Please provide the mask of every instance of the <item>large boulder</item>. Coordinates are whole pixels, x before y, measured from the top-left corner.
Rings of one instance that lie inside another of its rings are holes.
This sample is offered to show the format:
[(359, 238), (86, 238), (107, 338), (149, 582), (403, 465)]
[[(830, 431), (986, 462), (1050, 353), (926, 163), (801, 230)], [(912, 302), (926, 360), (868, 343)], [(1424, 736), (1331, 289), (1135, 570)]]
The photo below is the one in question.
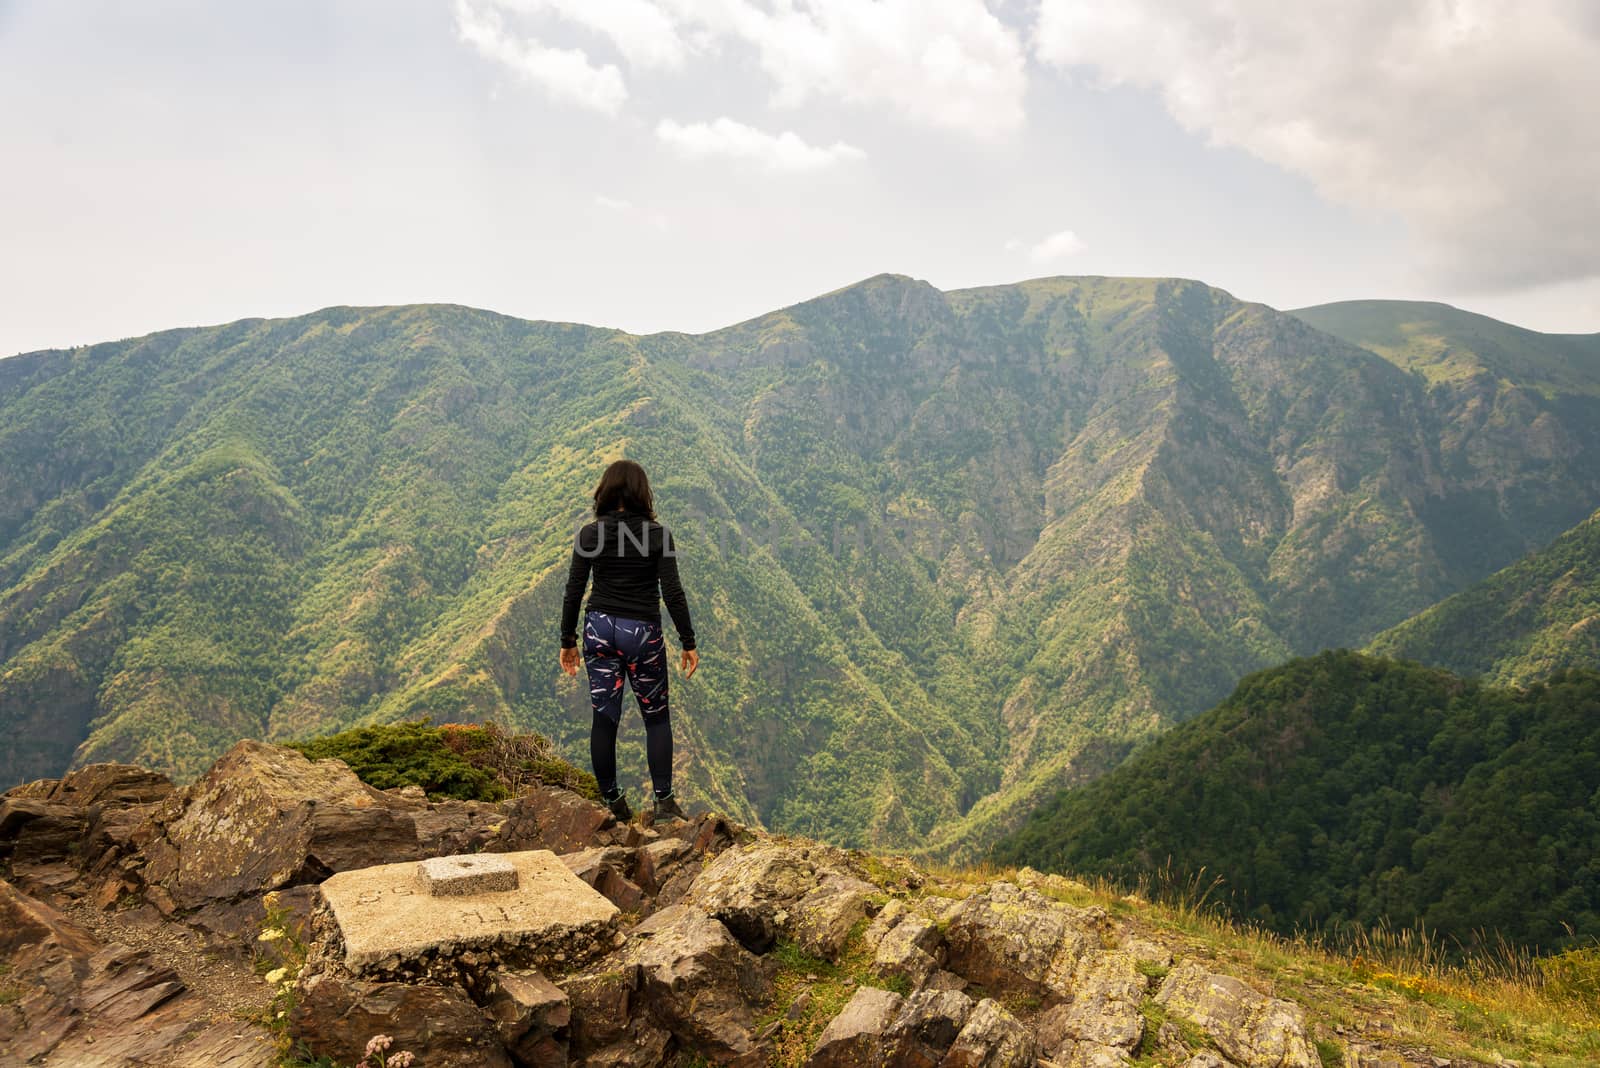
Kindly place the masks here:
[(566, 1031), (571, 1020), (571, 1005), (569, 995), (536, 971), (509, 972), (500, 970), (491, 976), (485, 1007), (504, 1045), (519, 1063), (539, 1067), (565, 1065), (567, 1058)]
[(370, 982), (324, 972), (302, 986), (289, 1017), (289, 1033), (311, 1053), (344, 1064), (358, 1063), (373, 1035), (391, 1035), (393, 1052), (410, 1051), (427, 1068), (512, 1068), (512, 1064), (492, 1020), (458, 989), (430, 983)]
[(879, 892), (872, 884), (850, 876), (829, 874), (788, 909), (787, 932), (802, 949), (811, 954), (835, 962), (843, 950), (855, 925), (867, 916), (871, 898)]
[(884, 1035), (900, 1012), (904, 998), (893, 992), (871, 987), (860, 987), (846, 1004), (829, 1022), (817, 1040), (807, 1064), (811, 1068), (880, 1068), (884, 1063)]
[(1303, 1009), (1293, 1003), (1261, 994), (1238, 979), (1210, 972), (1195, 962), (1184, 962), (1167, 974), (1154, 1000), (1170, 1014), (1190, 1023), (1205, 1033), (1228, 1058), (1248, 1068), (1319, 1068), (1321, 1059), (1307, 1036)]
[(974, 1007), (941, 1064), (941, 1068), (1032, 1068), (1039, 1056), (1035, 1039), (1026, 1027), (994, 999), (985, 998)]
[(569, 1038), (572, 1063), (613, 1068), (652, 1068), (661, 1063), (672, 1040), (671, 1032), (659, 1025), (643, 1007), (639, 994), (640, 976), (638, 966), (616, 966), (614, 962), (606, 961), (581, 974), (563, 979), (562, 986), (570, 999), (571, 1013)]
[(962, 992), (929, 990), (914, 994), (906, 1000), (894, 1022), (885, 1030), (883, 1037), (884, 1064), (890, 1068), (938, 1068), (957, 1038), (973, 1008), (973, 1001)]
[(696, 908), (680, 905), (658, 912), (636, 927), (618, 957), (621, 967), (638, 969), (638, 1000), (659, 1025), (670, 1031), (691, 1049), (721, 1064), (752, 1052), (753, 1005), (765, 999), (771, 980), (769, 965), (744, 949), (721, 922)]
[(1049, 1008), (1036, 1023), (1037, 1037), (1047, 1056), (1064, 1065), (1086, 1065), (1125, 1062), (1144, 1037), (1145, 1020), (1140, 1006), (1149, 980), (1139, 971), (1137, 961), (1126, 952), (1108, 951), (1086, 959), (1073, 981), (1073, 1000)]
[(943, 939), (937, 925), (925, 916), (913, 913), (903, 916), (878, 942), (871, 968), (874, 974), (882, 978), (904, 979), (913, 989), (922, 987), (938, 969), (943, 952)]
[(503, 823), (484, 849), (494, 852), (511, 852), (546, 849), (559, 854), (569, 853), (599, 845), (621, 844), (611, 832), (616, 825), (615, 819), (607, 808), (567, 789), (542, 785), (531, 788), (507, 805)]
[(1099, 908), (1079, 909), (1057, 903), (1036, 892), (1002, 881), (966, 898), (948, 914), (945, 932), (946, 968), (993, 991), (1012, 991), (1059, 1000), (1071, 997), (1072, 978), (1083, 959), (1098, 950), (1107, 916)]
[(502, 817), (494, 805), (458, 802), (432, 804), (366, 786), (341, 760), (310, 761), (295, 750), (254, 741), (240, 741), (198, 781), (163, 804), (155, 818), (134, 837), (147, 859), (139, 876), (147, 886), (159, 887), (174, 910), (189, 913), (197, 925), (228, 934), (242, 934), (261, 917), (255, 898), (266, 891), (322, 881), (332, 874), (391, 862), (464, 852), (484, 844)]
[(869, 896), (876, 888), (850, 875), (840, 851), (822, 845), (759, 840), (751, 844), (724, 850), (698, 873), (683, 900), (722, 920), (745, 947), (756, 953), (765, 953), (781, 934), (800, 940), (811, 952), (829, 956), (836, 955), (853, 925), (866, 914)]

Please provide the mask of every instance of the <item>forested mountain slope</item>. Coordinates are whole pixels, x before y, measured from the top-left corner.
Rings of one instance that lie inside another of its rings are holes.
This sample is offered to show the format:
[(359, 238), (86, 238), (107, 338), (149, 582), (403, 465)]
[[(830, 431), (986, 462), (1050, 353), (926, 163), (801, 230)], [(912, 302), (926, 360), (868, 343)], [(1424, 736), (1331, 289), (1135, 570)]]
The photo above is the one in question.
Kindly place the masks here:
[(651, 335), (516, 319), (454, 306), (327, 310), (291, 320), (251, 321), (0, 361), (0, 783), (56, 773), (70, 761), (128, 759), (193, 775), (236, 736), (301, 737), (361, 722), (420, 715), (538, 728), (581, 757), (585, 694), (555, 669), (555, 628), (570, 537), (602, 463), (626, 453), (653, 472), (663, 520), (677, 531), (706, 665), (691, 683), (673, 682), (683, 786), (740, 817), (836, 840), (968, 853), (1054, 789), (1113, 764), (1134, 740), (1216, 704), (1244, 673), (1323, 646), (1358, 644), (1552, 539), (1600, 507), (1600, 390), (1498, 379), (1487, 407), (1478, 381), (1434, 383), (1275, 310), (1184, 280), (1079, 278), (944, 293), (911, 278), (883, 276), (710, 335)]
[(1598, 512), (1548, 546), (1380, 635), (1368, 647), (1374, 653), (1417, 660), (1503, 684), (1524, 685), (1572, 667), (1600, 668), (1600, 516)]
[(1056, 796), (994, 850), (999, 862), (1134, 878), (1167, 869), (1176, 880), (1222, 878), (1219, 900), (1281, 931), (1386, 922), (1401, 928), (1417, 925), (1469, 945), (1498, 932), (1511, 940), (1550, 948), (1600, 937), (1600, 672), (1569, 672), (1523, 691), (1467, 682), (1435, 668), (1332, 651), (1249, 676), (1221, 707), (1168, 731), (1099, 781)]

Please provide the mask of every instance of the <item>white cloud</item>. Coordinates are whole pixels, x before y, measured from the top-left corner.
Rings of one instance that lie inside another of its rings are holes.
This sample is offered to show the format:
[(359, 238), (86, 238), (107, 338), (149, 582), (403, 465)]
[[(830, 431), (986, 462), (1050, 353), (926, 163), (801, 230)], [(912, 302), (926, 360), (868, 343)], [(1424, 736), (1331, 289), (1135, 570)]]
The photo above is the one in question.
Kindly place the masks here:
[(549, 15), (575, 24), (607, 38), (617, 49), (630, 66), (652, 69), (676, 69), (682, 66), (689, 50), (671, 15), (653, 0), (488, 0), (500, 7), (529, 15)]
[(594, 203), (599, 207), (618, 212), (627, 212), (632, 210), (633, 206), (631, 201), (624, 199), (610, 197), (602, 194), (595, 194)]
[(456, 28), (459, 37), (486, 58), (504, 67), (522, 79), (542, 88), (553, 97), (609, 114), (616, 114), (628, 96), (622, 74), (615, 65), (595, 65), (582, 50), (549, 47), (530, 37), (519, 37), (507, 30), (498, 10), (469, 0), (457, 0), (455, 7)]
[(1017, 239), (1006, 241), (1005, 248), (1009, 251), (1022, 251), (1025, 247), (1029, 259), (1040, 264), (1068, 257), (1081, 251), (1087, 246), (1076, 233), (1070, 230), (1062, 230), (1047, 236), (1030, 246)]
[(814, 96), (868, 106), (884, 105), (904, 118), (984, 136), (1010, 132), (1023, 124), (1026, 82), (1025, 55), (1016, 34), (991, 13), (982, 0), (767, 0), (658, 0), (667, 10), (711, 41), (729, 39), (754, 46), (763, 71), (775, 82), (774, 104), (796, 107)]
[(991, 13), (982, 0), (490, 0), (456, 0), (460, 33), (484, 54), (565, 97), (614, 112), (627, 93), (615, 66), (596, 67), (582, 51), (549, 49), (530, 38), (516, 39), (504, 31), (499, 12), (579, 26), (607, 39), (632, 69), (681, 70), (691, 55), (707, 61), (727, 61), (717, 54), (730, 46), (753, 49), (758, 67), (773, 83), (773, 104), (793, 108), (817, 98), (886, 109), (900, 118), (983, 136), (1004, 134), (1022, 126), (1027, 62), (1018, 34)]
[(809, 171), (822, 169), (841, 162), (864, 158), (865, 154), (859, 148), (840, 142), (825, 147), (810, 145), (791, 131), (772, 134), (722, 116), (711, 123), (702, 122), (681, 124), (669, 119), (660, 120), (656, 128), (657, 137), (680, 154), (692, 158), (727, 158), (757, 165), (773, 171)]
[(1583, 0), (1529, 0), (1516, 4), (1479, 0), (1347, 0), (1326, 4), (1285, 4), (1277, 0), (1042, 0), (1033, 49), (1047, 63), (1095, 70), (1104, 81), (1157, 89), (1180, 124), (1306, 177), (1329, 199), (1396, 215), (1408, 224), (1435, 276), (1451, 284), (1479, 286), (1528, 285), (1600, 274), (1600, 130), (1593, 101), (1600, 99), (1600, 16)]

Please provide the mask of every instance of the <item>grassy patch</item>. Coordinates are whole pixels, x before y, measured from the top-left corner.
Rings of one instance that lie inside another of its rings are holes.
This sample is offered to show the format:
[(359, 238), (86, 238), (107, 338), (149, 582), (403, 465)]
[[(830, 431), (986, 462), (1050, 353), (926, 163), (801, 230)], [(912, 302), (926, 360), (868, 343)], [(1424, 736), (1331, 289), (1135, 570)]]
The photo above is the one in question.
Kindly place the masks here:
[[(852, 929), (836, 964), (810, 954), (793, 943), (781, 940), (769, 955), (777, 967), (770, 1000), (757, 1021), (758, 1029), (776, 1021), (782, 1021), (773, 1041), (775, 1066), (797, 1066), (805, 1063), (823, 1029), (862, 986), (872, 986), (906, 995), (910, 987), (901, 977), (881, 978), (870, 974), (873, 950), (862, 938), (868, 921), (860, 920)], [(792, 1020), (785, 1018), (802, 994), (810, 995), (805, 1008)]]
[(1136, 969), (1148, 979), (1155, 981), (1163, 980), (1169, 973), (1169, 967), (1155, 961), (1141, 959), (1136, 962)]
[(344, 761), (365, 782), (381, 790), (411, 785), (419, 786), (433, 799), (498, 801), (539, 783), (567, 788), (596, 801), (600, 796), (593, 777), (560, 758), (549, 741), (540, 735), (512, 735), (489, 723), (474, 725), (448, 724), (436, 726), (424, 720), (362, 727), (290, 745), (311, 759), (337, 758)]

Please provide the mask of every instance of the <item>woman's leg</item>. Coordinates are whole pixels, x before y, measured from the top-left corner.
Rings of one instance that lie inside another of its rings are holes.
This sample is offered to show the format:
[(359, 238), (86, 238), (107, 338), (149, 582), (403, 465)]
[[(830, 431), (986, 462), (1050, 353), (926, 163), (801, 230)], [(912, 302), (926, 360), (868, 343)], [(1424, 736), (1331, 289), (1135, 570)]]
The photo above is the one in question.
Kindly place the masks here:
[(672, 794), (673, 740), (668, 701), (668, 666), (665, 642), (659, 624), (624, 622), (619, 625), (619, 640), (625, 661), (628, 680), (638, 702), (646, 730), (646, 756), (656, 798), (666, 798)]
[(591, 764), (602, 795), (609, 802), (621, 795), (618, 788), (615, 749), (622, 708), (624, 662), (615, 643), (614, 627), (610, 618), (602, 613), (588, 613), (585, 622), (583, 644), (593, 714), (590, 741)]

